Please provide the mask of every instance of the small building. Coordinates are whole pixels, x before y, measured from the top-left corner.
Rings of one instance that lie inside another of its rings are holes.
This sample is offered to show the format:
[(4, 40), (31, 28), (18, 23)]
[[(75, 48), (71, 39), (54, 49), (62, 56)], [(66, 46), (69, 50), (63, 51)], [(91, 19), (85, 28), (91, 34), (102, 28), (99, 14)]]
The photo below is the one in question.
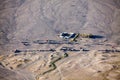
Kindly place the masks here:
[(59, 37), (65, 40), (73, 40), (73, 41), (80, 35), (78, 33), (74, 33), (62, 32), (64, 33), (60, 33)]

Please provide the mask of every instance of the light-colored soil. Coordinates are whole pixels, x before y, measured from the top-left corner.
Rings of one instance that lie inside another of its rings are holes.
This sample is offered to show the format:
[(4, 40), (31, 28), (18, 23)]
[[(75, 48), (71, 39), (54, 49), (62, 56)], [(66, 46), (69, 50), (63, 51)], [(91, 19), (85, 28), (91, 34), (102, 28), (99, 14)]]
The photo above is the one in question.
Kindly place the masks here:
[[(84, 80), (119, 80), (120, 78), (119, 76), (120, 72), (120, 52), (106, 52), (103, 50), (116, 50), (120, 51), (119, 46), (117, 46), (114, 48), (111, 46), (106, 46), (106, 43), (103, 44), (105, 45), (95, 45), (90, 47), (86, 46), (83, 46), (87, 43), (88, 44), (90, 43), (88, 42), (93, 40), (88, 40), (86, 43), (81, 43), (81, 45), (74, 45), (75, 46), (73, 47), (77, 49), (77, 48), (82, 46), (84, 50), (85, 49), (87, 49), (90, 51), (83, 51), (81, 48), (81, 50), (77, 52), (73, 52), (67, 51), (68, 57), (62, 57), (64, 54), (64, 52), (60, 51), (57, 47), (57, 52), (51, 53), (34, 53), (28, 52), (19, 54), (15, 54), (1, 55), (0, 58), (1, 65), (5, 68), (10, 69), (8, 70), (18, 71), (20, 70), (28, 72), (31, 74), (33, 74), (35, 79), (38, 80)], [(50, 63), (59, 58), (61, 57), (62, 58), (55, 62), (53, 66), (55, 65), (56, 67), (55, 69), (51, 67), (49, 67)], [(52, 59), (51, 55), (56, 58), (54, 58)], [(68, 46), (68, 45), (60, 45), (63, 46)], [(73, 45), (69, 45), (70, 46), (73, 46)], [(96, 48), (97, 46), (97, 50)]]
[[(0, 80), (36, 80), (34, 79), (43, 80), (120, 80), (120, 51), (119, 53), (120, 47), (120, 0), (0, 0)], [(90, 33), (99, 37), (95, 39), (85, 38), (80, 38), (77, 40), (79, 44), (34, 44), (33, 42), (36, 40), (57, 40), (62, 41), (57, 35), (62, 32), (69, 32), (86, 33)], [(14, 51), (17, 50), (48, 50), (51, 49), (55, 49), (55, 52), (22, 52), (19, 54), (15, 54)], [(72, 47), (81, 51), (67, 51), (68, 57), (64, 57), (64, 52), (60, 50), (63, 47)], [(21, 43), (23, 42), (27, 42), (31, 45), (26, 46)], [(101, 35), (104, 38), (100, 38)], [(52, 64), (52, 67), (49, 65)]]

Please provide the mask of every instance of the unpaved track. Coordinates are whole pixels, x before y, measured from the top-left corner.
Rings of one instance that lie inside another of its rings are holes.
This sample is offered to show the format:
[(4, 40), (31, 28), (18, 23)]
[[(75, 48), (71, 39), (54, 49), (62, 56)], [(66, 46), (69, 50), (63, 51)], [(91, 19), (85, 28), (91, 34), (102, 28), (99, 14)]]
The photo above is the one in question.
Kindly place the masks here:
[[(14, 50), (19, 49), (24, 50), (28, 49), (29, 50), (46, 49), (50, 48), (63, 47), (65, 46), (77, 48), (79, 49), (81, 47), (85, 49), (91, 51), (69, 52), (70, 56), (56, 63), (57, 67), (57, 69), (41, 77), (40, 76), (40, 80), (82, 80), (96, 80), (119, 80), (119, 68), (120, 70), (119, 61), (119, 53), (114, 53), (106, 54), (102, 52), (97, 51), (99, 50), (112, 49), (120, 49), (119, 47), (120, 41), (120, 0), (0, 0), (0, 52), (1, 56), (7, 53), (7, 56), (3, 59), (5, 60), (0, 60), (1, 63), (5, 64), (3, 67), (5, 66), (5, 70), (6, 72), (1, 73), (2, 68), (0, 68), (0, 79), (5, 80), (6, 80), (6, 76), (8, 80), (17, 80), (20, 76), (20, 80), (23, 80), (24, 77), (21, 75), (27, 74), (18, 70), (26, 71), (24, 72), (31, 71), (27, 73), (33, 74), (34, 79), (39, 72), (41, 72), (41, 73), (47, 70), (48, 70), (49, 55), (53, 53), (48, 54), (40, 53), (34, 54), (32, 58), (28, 57), (29, 53), (28, 54), (14, 55), (10, 57), (9, 57), (13, 52)], [(87, 33), (91, 33), (95, 35), (98, 35), (106, 37), (102, 39), (82, 39), (78, 40), (80, 44), (78, 45), (38, 45), (24, 46), (21, 42), (25, 41), (46, 40), (58, 40), (57, 34), (61, 33), (59, 32), (70, 32)], [(6, 75), (3, 75), (10, 72), (10, 75), (14, 75), (14, 73), (18, 72), (18, 78), (10, 77)], [(30, 75), (28, 74), (25, 80), (30, 80), (29, 78)], [(42, 56), (42, 58), (40, 57), (40, 59), (36, 56)], [(25, 59), (28, 59), (28, 62), (25, 62)], [(109, 63), (110, 61), (114, 63), (113, 64)], [(35, 80), (32, 78), (30, 76), (31, 80)], [(59, 52), (59, 50), (56, 51)], [(13, 71), (10, 70), (12, 69)]]

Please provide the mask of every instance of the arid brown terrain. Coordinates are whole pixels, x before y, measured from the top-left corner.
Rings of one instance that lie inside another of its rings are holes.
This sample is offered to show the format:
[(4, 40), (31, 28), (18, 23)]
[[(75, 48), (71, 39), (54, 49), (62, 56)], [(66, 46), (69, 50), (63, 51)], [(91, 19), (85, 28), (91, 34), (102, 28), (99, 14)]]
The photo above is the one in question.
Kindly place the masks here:
[[(120, 80), (120, 0), (0, 0), (0, 80)], [(91, 34), (96, 35), (94, 38), (85, 38), (79, 37), (76, 42), (69, 43), (60, 39), (57, 35), (62, 32), (70, 32)]]

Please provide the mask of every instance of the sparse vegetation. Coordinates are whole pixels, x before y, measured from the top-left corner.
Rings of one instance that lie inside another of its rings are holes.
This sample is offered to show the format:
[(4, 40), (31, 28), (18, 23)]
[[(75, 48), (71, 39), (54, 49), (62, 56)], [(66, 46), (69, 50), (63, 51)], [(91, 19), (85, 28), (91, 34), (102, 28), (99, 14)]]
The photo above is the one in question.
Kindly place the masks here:
[[(0, 0), (0, 58), (0, 80), (35, 80), (35, 78), (38, 80), (120, 80), (120, 40), (120, 0)], [(60, 36), (58, 37), (59, 33), (63, 33), (64, 31), (71, 34)], [(68, 47), (73, 47), (71, 48), (67, 48), (59, 49), (65, 46)], [(62, 37), (61, 40), (59, 37)]]
[[(41, 74), (41, 73), (36, 76), (36, 80), (39, 80), (39, 76), (41, 75), (45, 75), (45, 74), (50, 72), (56, 69), (57, 67), (55, 63), (63, 58), (69, 57), (68, 56), (67, 52), (66, 54), (65, 52), (64, 56), (59, 57), (53, 61), (51, 61), (49, 67), (52, 69), (50, 69), (46, 71)], [(52, 55), (52, 57), (53, 57), (53, 56)], [(53, 68), (51, 68), (51, 67), (52, 67)]]

